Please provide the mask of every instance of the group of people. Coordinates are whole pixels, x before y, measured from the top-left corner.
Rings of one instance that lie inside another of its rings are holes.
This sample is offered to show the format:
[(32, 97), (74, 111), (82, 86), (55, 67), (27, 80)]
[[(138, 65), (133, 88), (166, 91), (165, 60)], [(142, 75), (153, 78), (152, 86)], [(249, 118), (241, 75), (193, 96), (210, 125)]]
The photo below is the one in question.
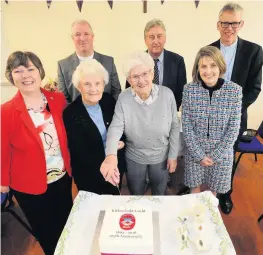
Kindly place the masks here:
[(219, 197), (221, 209), (226, 214), (230, 212), (233, 206), (231, 196), (234, 174), (232, 170), (235, 143), (246, 128), (247, 122), (247, 108), (255, 101), (261, 90), (263, 57), (262, 49), (259, 45), (244, 40), (237, 36), (244, 23), (242, 19), (242, 6), (228, 2), (220, 11), (217, 26), (221, 36), (219, 40), (200, 49), (197, 54), (192, 72), (192, 81), (187, 84), (185, 63), (182, 56), (164, 49), (166, 38), (165, 26), (161, 20), (155, 19), (147, 23), (144, 32), (144, 39), (148, 51), (130, 54), (123, 65), (123, 73), (127, 79), (126, 88), (122, 93), (113, 58), (94, 51), (93, 44), (94, 33), (89, 23), (83, 19), (72, 23), (72, 39), (76, 50), (74, 54), (58, 62), (58, 78), (59, 90), (64, 93), (46, 91), (40, 87), (45, 74), (41, 61), (34, 53), (17, 51), (9, 56), (6, 69), (6, 78), (19, 89), (13, 99), (1, 106), (1, 168), (1, 192), (12, 190), (46, 255), (53, 254), (58, 240), (72, 207), (71, 180), (72, 175), (78, 189), (96, 193), (118, 195), (122, 178), (125, 171), (129, 190), (132, 195), (143, 195), (149, 182), (153, 195), (164, 195), (169, 175), (176, 170), (179, 143), (180, 123), (177, 110), (182, 107), (182, 123), (184, 140), (186, 145), (185, 158), (185, 184), (194, 193), (207, 188)]

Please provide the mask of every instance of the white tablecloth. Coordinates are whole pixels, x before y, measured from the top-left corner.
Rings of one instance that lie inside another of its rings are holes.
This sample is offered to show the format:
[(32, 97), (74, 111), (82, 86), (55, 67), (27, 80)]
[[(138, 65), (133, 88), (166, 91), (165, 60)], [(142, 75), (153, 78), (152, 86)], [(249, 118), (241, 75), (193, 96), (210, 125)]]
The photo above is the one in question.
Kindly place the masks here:
[[(194, 255), (198, 254), (213, 255), (232, 255), (236, 254), (233, 245), (222, 220), (218, 207), (218, 200), (208, 191), (199, 194), (195, 194), (180, 196), (117, 196), (99, 195), (83, 191), (80, 191), (75, 199), (74, 204), (67, 222), (58, 243), (55, 253), (55, 255), (101, 255), (98, 251), (94, 252), (94, 240), (99, 237), (97, 233), (99, 215), (106, 209), (112, 208), (140, 206), (143, 208), (151, 208), (154, 212), (158, 212), (159, 218), (159, 224), (158, 228), (160, 241), (159, 247), (159, 251), (153, 253), (156, 255)], [(211, 249), (207, 252), (197, 253), (192, 245), (178, 235), (184, 224), (181, 219), (184, 217), (185, 213), (191, 211), (191, 208), (196, 208), (196, 205), (202, 205), (205, 209), (205, 226), (209, 226), (207, 235), (212, 237), (213, 240)]]

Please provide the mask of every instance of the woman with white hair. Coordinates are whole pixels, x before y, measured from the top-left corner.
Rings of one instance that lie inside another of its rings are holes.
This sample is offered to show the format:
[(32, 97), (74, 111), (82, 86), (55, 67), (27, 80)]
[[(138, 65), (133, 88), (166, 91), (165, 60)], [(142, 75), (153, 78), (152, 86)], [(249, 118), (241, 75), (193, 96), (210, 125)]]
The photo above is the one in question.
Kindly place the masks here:
[(157, 85), (152, 82), (153, 78), (154, 60), (145, 52), (138, 52), (131, 55), (126, 61), (123, 68), (124, 74), (131, 86), (121, 93), (117, 102), (113, 119), (108, 131), (106, 145), (106, 158), (101, 167), (101, 172), (106, 180), (116, 184), (115, 179), (115, 171), (118, 162), (117, 155), (118, 142), (123, 133), (126, 137), (126, 150), (125, 155), (127, 170), (127, 181), (129, 190), (132, 195), (144, 195), (147, 186), (146, 177), (148, 174), (150, 180), (152, 195), (164, 195), (166, 190), (168, 175), (168, 171), (171, 173), (175, 171), (177, 162), (177, 157), (179, 142), (179, 133), (180, 129), (178, 120), (176, 104), (173, 93), (169, 88)]
[[(72, 79), (73, 84), (81, 94), (64, 110), (63, 117), (68, 139), (68, 145), (71, 158), (72, 174), (78, 190), (83, 190), (100, 194), (108, 194), (119, 195), (118, 188), (107, 182), (106, 182), (100, 172), (100, 168), (101, 164), (105, 158), (105, 149), (107, 130), (112, 120), (116, 101), (110, 94), (104, 93), (104, 88), (109, 79), (109, 75), (105, 68), (95, 59), (89, 59), (81, 62), (74, 72)], [(124, 170), (125, 166), (124, 156), (123, 152), (124, 142), (118, 141), (119, 159), (119, 166), (120, 170)], [(123, 171), (120, 172), (122, 176)]]

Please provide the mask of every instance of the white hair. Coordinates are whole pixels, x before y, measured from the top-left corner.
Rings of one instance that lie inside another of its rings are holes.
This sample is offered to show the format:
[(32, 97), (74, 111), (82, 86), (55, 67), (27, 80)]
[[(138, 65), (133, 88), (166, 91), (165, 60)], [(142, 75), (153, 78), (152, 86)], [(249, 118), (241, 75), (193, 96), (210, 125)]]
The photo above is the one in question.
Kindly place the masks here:
[(78, 19), (74, 21), (71, 26), (71, 34), (73, 37), (73, 32), (75, 25), (79, 25), (77, 24), (83, 25), (87, 25), (89, 26), (92, 33), (93, 34), (94, 34), (93, 30), (90, 24), (87, 20), (82, 19)]
[(154, 68), (154, 62), (151, 56), (147, 53), (143, 51), (138, 51), (140, 52), (136, 52), (129, 55), (124, 62), (123, 67), (123, 73), (126, 78), (128, 78), (130, 75), (130, 71), (135, 67), (141, 65), (143, 65), (147, 67), (151, 70), (155, 69)]
[(93, 59), (88, 59), (81, 62), (74, 72), (72, 78), (72, 82), (75, 87), (78, 88), (80, 81), (83, 77), (91, 75), (96, 75), (101, 76), (104, 81), (104, 85), (108, 84), (109, 80), (109, 76), (108, 72), (97, 60)]

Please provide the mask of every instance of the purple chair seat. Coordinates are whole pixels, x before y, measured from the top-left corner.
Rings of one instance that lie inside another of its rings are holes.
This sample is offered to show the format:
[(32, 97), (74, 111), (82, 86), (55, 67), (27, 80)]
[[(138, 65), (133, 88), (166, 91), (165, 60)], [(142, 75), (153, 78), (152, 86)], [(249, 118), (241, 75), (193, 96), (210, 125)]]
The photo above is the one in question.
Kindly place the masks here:
[(255, 136), (250, 143), (240, 142), (239, 141), (238, 148), (237, 152), (238, 151), (253, 153), (263, 153), (263, 144), (258, 140), (256, 136)]
[(9, 193), (1, 193), (1, 205), (6, 201), (8, 194)]

